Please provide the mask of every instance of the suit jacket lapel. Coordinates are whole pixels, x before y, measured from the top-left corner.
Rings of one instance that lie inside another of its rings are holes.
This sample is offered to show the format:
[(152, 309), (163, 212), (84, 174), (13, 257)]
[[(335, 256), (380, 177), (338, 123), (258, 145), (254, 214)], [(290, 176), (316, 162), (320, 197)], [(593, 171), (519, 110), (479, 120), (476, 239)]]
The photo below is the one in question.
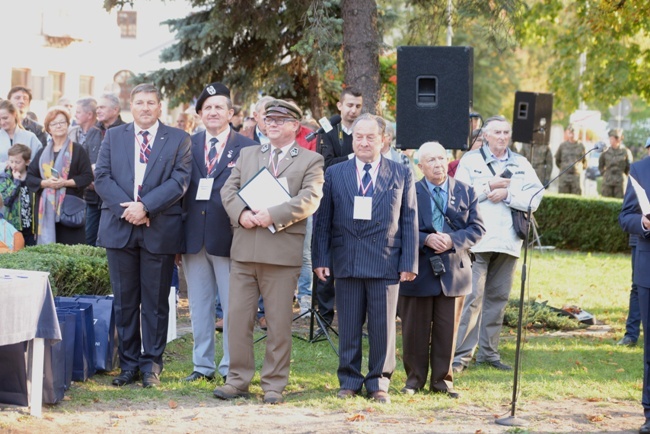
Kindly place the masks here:
[(418, 203), (418, 210), (420, 217), (420, 222), (423, 226), (428, 232), (432, 232), (433, 227), (432, 222), (432, 218), (431, 199), (429, 194), (427, 191), (427, 186), (421, 181), (416, 184), (416, 192)]
[[(214, 173), (213, 177), (216, 178), (220, 175), (227, 166), (232, 159), (232, 157), (235, 153), (235, 151), (238, 147), (234, 140), (235, 136), (234, 132), (232, 129), (227, 140), (226, 145), (223, 150), (216, 167)], [(230, 157), (227, 156), (230, 155)]]
[(457, 214), (458, 198), (461, 197), (462, 190), (460, 186), (456, 182), (454, 178), (449, 178), (448, 197), (447, 207), (446, 214), (452, 222), (456, 220)]
[(341, 164), (347, 164), (348, 168), (343, 171), (344, 177), (344, 182), (349, 192), (351, 198), (358, 196), (358, 187), (356, 165), (356, 160), (357, 159), (353, 158), (344, 163), (338, 163)]
[(293, 163), (295, 157), (297, 157), (299, 152), (299, 145), (296, 143), (289, 149), (288, 153), (282, 160), (278, 162), (278, 177), (280, 177), (283, 172)]
[(124, 129), (123, 143), (124, 149), (123, 151), (126, 156), (131, 177), (133, 180), (135, 177), (135, 167), (134, 158), (136, 142), (135, 143), (134, 128), (133, 122)]
[(198, 168), (200, 172), (201, 178), (205, 178), (207, 175), (207, 169), (205, 163), (205, 143), (206, 133), (207, 132), (203, 131), (192, 137), (192, 152), (194, 161)]
[(160, 123), (158, 129), (156, 136), (153, 141), (152, 148), (143, 178), (143, 183), (149, 174), (153, 169), (156, 164), (164, 146), (166, 144), (167, 136), (167, 128), (164, 124)]
[(372, 204), (373, 202), (373, 209), (377, 207), (379, 202), (382, 200), (390, 186), (390, 182), (392, 178), (392, 172), (388, 162), (384, 157), (381, 157), (378, 174), (377, 173), (376, 184), (374, 187)]

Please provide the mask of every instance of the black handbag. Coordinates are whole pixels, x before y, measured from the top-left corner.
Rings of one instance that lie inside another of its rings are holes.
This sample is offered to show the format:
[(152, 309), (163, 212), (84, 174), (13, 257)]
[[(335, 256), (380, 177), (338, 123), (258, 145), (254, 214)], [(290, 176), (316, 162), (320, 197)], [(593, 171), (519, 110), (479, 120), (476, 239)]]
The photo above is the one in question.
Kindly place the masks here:
[(63, 201), (59, 218), (59, 222), (64, 226), (72, 228), (79, 228), (85, 226), (86, 214), (86, 202), (77, 196), (66, 194)]
[(514, 209), (511, 209), (512, 220), (514, 229), (518, 237), (525, 241), (527, 234), (530, 227), (526, 212)]

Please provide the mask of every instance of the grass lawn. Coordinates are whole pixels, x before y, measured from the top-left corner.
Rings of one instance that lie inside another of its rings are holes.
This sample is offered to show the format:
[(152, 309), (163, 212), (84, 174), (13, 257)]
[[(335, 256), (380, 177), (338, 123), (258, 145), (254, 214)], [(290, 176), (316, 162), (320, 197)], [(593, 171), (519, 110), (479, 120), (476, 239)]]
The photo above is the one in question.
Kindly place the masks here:
[[(545, 301), (551, 306), (576, 305), (595, 315), (598, 320), (611, 327), (610, 331), (591, 334), (583, 328), (575, 334), (560, 333), (553, 331), (527, 331), (524, 341), (520, 387), (519, 409), (532, 402), (575, 400), (595, 402), (615, 400), (638, 406), (638, 415), (642, 414), (640, 403), (642, 383), (642, 345), (630, 348), (614, 345), (622, 336), (627, 312), (631, 271), (629, 255), (594, 254), (553, 251), (535, 252), (529, 258), (530, 270), (526, 291), (526, 299)], [(461, 394), (459, 401), (425, 393), (404, 397), (398, 392), (404, 385), (405, 375), (401, 359), (401, 336), (398, 329), (398, 365), (391, 384), (392, 404), (383, 406), (374, 404), (361, 397), (343, 401), (336, 398), (338, 383), (336, 372), (338, 360), (327, 342), (311, 344), (298, 339), (293, 340), (291, 373), (286, 393), (286, 406), (295, 406), (317, 410), (350, 413), (367, 411), (368, 407), (387, 415), (412, 415), (420, 419), (428, 417), (432, 411), (468, 407), (498, 408), (503, 415), (508, 412), (512, 393), (513, 373), (473, 365), (455, 378), (455, 387)], [(192, 371), (192, 336), (188, 334), (167, 345), (162, 387), (154, 390), (133, 386), (118, 389), (110, 385), (112, 375), (97, 375), (84, 383), (76, 383), (66, 394), (70, 400), (50, 409), (55, 413), (63, 413), (92, 408), (97, 403), (144, 403), (148, 401), (179, 401), (190, 405), (214, 402), (212, 391), (221, 381), (187, 384), (179, 381)], [(500, 347), (503, 361), (514, 364), (516, 329), (504, 327)], [(258, 373), (262, 362), (265, 345), (263, 340), (255, 346)], [(261, 404), (261, 391), (257, 373), (250, 388)], [(518, 300), (521, 284), (519, 270), (510, 297)], [(222, 335), (217, 334), (217, 349), (219, 353)], [(304, 335), (305, 325), (303, 321), (300, 332)], [(368, 366), (364, 356), (363, 366)]]

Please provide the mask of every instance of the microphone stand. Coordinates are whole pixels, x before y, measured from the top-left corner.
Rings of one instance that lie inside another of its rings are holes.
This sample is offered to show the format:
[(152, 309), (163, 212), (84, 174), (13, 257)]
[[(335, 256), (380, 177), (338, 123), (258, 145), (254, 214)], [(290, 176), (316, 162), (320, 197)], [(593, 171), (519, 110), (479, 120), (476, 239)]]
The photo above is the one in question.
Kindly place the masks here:
[(532, 217), (532, 201), (540, 192), (544, 191), (547, 187), (579, 162), (583, 160), (587, 155), (598, 148), (594, 147), (570, 165), (563, 170), (555, 177), (549, 181), (540, 189), (534, 193), (529, 202), (527, 210), (527, 226), (524, 253), (524, 260), (522, 265), (521, 278), (520, 298), (519, 305), (517, 329), (516, 345), (513, 386), (510, 416), (501, 418), (494, 420), (497, 424), (505, 426), (527, 426), (529, 422), (516, 416), (516, 411), (519, 382), (520, 359), (522, 342), (523, 316), (523, 311), (525, 291), (525, 287), (527, 276), (527, 263), (529, 240)]

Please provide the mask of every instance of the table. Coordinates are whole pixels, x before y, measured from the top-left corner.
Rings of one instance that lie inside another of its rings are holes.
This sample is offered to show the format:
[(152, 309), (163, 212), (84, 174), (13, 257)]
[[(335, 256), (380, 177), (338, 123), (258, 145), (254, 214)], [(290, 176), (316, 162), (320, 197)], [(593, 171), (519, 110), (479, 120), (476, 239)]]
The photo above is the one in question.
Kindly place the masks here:
[(44, 347), (45, 339), (55, 343), (61, 340), (61, 334), (47, 272), (16, 270), (0, 268), (0, 346), (27, 341), (33, 341), (33, 354), (31, 368), (31, 388), (30, 414), (39, 418), (42, 414), (42, 405), (44, 362)]

